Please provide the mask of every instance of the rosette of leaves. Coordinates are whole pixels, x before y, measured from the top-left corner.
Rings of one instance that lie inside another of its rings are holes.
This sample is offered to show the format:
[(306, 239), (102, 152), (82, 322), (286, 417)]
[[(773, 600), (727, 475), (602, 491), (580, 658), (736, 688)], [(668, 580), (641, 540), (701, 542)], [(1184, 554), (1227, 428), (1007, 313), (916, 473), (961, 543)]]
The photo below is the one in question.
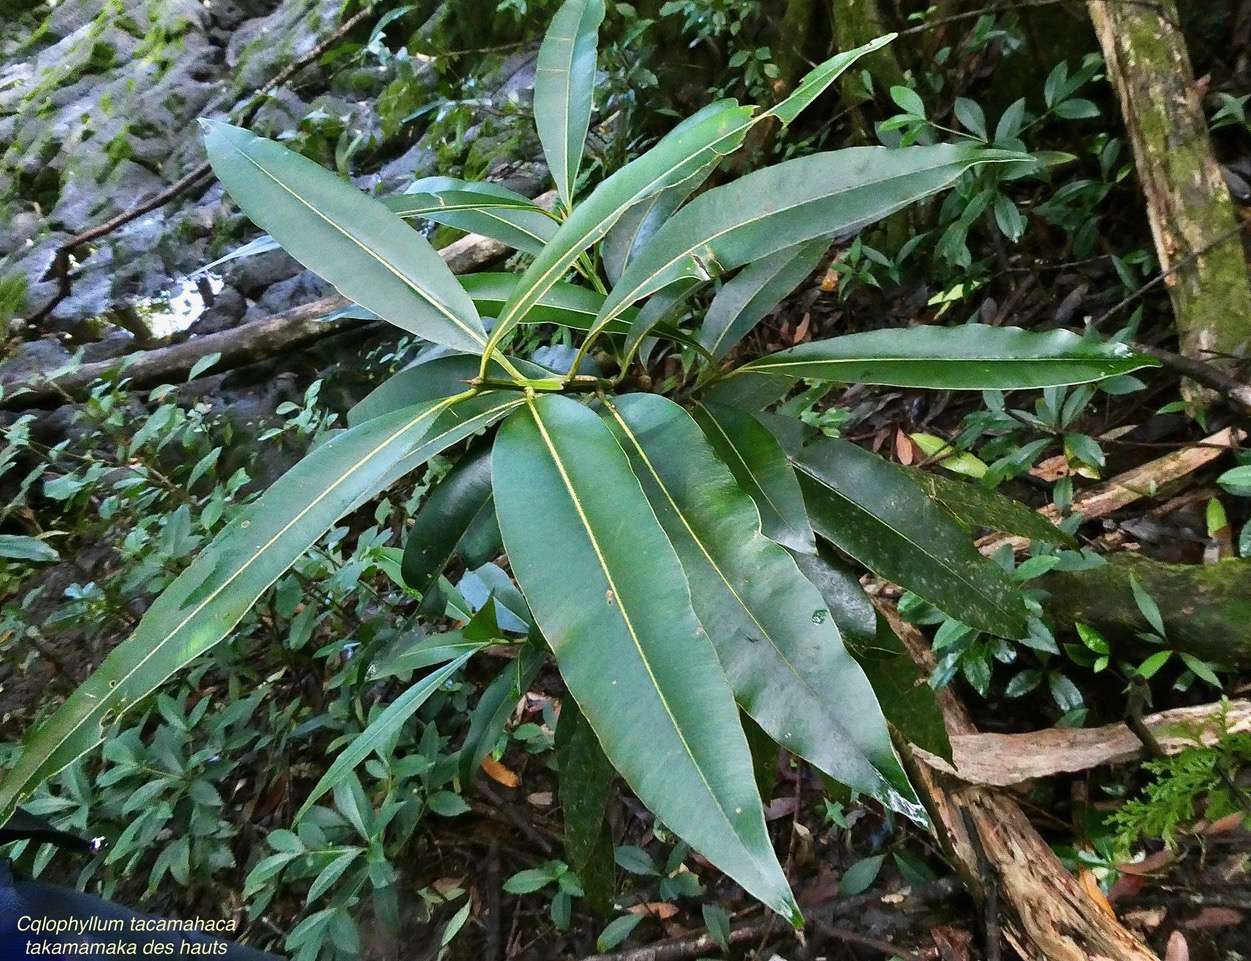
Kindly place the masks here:
[[(949, 186), (977, 164), (1030, 162), (1026, 155), (964, 145), (845, 149), (791, 159), (694, 195), (758, 123), (789, 124), (855, 61), (891, 38), (837, 56), (813, 70), (787, 99), (769, 109), (717, 100), (679, 124), (652, 148), (579, 196), (581, 162), (590, 121), (602, 0), (568, 0), (556, 15), (540, 51), (533, 104), (539, 136), (560, 197), (554, 214), (501, 187), (440, 178), (400, 197), (376, 200), (279, 145), (223, 123), (205, 122), (208, 158), (233, 198), (276, 242), (365, 310), (435, 345), (427, 360), (397, 374), (353, 410), (347, 428), (318, 446), (221, 534), (157, 600), (134, 632), (52, 717), (38, 727), (0, 788), (3, 814), (42, 781), (100, 743), (105, 724), (226, 635), (262, 593), (342, 516), (438, 454), (479, 435), (415, 517), (401, 571), (412, 590), (468, 617), (464, 627), (379, 657), (374, 676), (439, 666), (400, 696), (338, 757), (303, 809), (332, 789), (477, 650), (519, 633), (522, 652), (481, 699), (461, 759), (472, 769), (550, 650), (585, 727), (559, 739), (584, 760), (565, 767), (562, 801), (582, 818), (569, 831), (587, 841), (612, 768), (665, 824), (772, 909), (799, 924), (800, 914), (768, 838), (745, 726), (833, 778), (919, 820), (925, 817), (893, 751), (882, 708), (850, 645), (876, 673), (874, 613), (855, 582), (817, 553), (828, 542), (976, 629), (1017, 638), (1027, 630), (1027, 608), (1007, 575), (976, 552), (964, 528), (904, 472), (844, 441), (806, 438), (802, 424), (760, 414), (800, 379), (946, 389), (1014, 389), (1091, 381), (1151, 364), (1123, 348), (1056, 331), (1043, 334), (977, 325), (868, 332), (808, 343), (733, 367), (725, 363), (734, 345), (813, 269), (836, 236), (843, 236)], [(421, 217), (494, 236), (534, 255), (522, 273), (455, 277), (406, 217)], [(690, 375), (673, 396), (625, 390), (627, 376), (600, 376), (589, 358), (609, 354), (626, 375), (646, 356), (682, 351)], [(508, 352), (519, 329), (552, 324), (571, 328), (581, 344), (572, 359), (550, 350), (526, 360)], [(674, 325), (693, 295), (714, 281), (722, 284), (694, 329)], [(439, 576), (455, 555), (477, 570), (454, 590)], [(488, 563), (504, 552), (512, 574)]]

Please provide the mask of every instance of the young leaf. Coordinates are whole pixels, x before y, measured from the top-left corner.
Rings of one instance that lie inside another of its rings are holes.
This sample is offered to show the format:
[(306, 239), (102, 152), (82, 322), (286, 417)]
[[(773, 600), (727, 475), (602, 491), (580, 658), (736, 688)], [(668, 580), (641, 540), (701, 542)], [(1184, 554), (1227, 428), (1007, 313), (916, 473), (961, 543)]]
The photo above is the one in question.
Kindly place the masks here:
[(900, 469), (846, 441), (824, 438), (806, 447), (795, 459), (810, 518), (817, 533), (880, 575), (894, 581), (968, 626), (1012, 639), (1027, 634), (1028, 619), (1024, 601), (1008, 575), (977, 552), (965, 531), (923, 494)]
[(205, 143), (214, 171), (244, 212), (283, 246), (290, 255), (334, 285), (343, 295), (404, 330), (456, 349), (480, 354), (486, 342), (486, 333), (475, 308), (449, 269), (427, 241), (374, 198), (365, 195), (320, 166), (270, 141), (219, 121), (201, 121), (207, 131)]
[(700, 123), (675, 129), (642, 157), (635, 159), (602, 182), (566, 219), (548, 245), (524, 273), (515, 290), (499, 314), (488, 345), (495, 347), (566, 273), (586, 248), (599, 241), (624, 213), (635, 204), (672, 185), (681, 183), (719, 158), (735, 150), (743, 141), (753, 122), (753, 107), (737, 107), (732, 104), (708, 114)]
[(808, 380), (946, 389), (1018, 389), (1082, 383), (1159, 364), (1154, 359), (1138, 355), (1119, 343), (1097, 343), (1060, 329), (1037, 334), (1017, 328), (970, 324), (953, 328), (927, 326), (852, 334), (804, 344), (756, 360), (739, 369), (784, 374)]
[(297, 813), (295, 821), (302, 819), (316, 801), (351, 774), (352, 770), (381, 745), (390, 739), (427, 699), (466, 663), (473, 652), (466, 652), (454, 660), (411, 686), (385, 709), (367, 728), (351, 740), (335, 758), (332, 764), (310, 793)]
[[(156, 600), (130, 638), (119, 645), (52, 717), (34, 730), (18, 763), (0, 785), (0, 818), (6, 815), (33, 788), (100, 743), (105, 719), (127, 708), (224, 637), (249, 610), (257, 598), (344, 514), (395, 479), (397, 469), (411, 470), (464, 435), (465, 421), (445, 429), (439, 426), (450, 402), (436, 401), (411, 407), (332, 436), (282, 477), (232, 523)], [(515, 398), (496, 399), (490, 416), (498, 417), (518, 403)]]
[(561, 198), (567, 209), (571, 207), (580, 163), (589, 127), (595, 82), (597, 33), (605, 13), (604, 0), (566, 0), (554, 17), (539, 51), (534, 87), (534, 115), (540, 141)]
[(708, 309), (698, 335), (699, 342), (716, 358), (723, 358), (780, 300), (788, 295), (816, 268), (830, 245), (824, 239), (781, 250), (749, 264), (717, 293)]
[(692, 610), (689, 589), (679, 562), (609, 428), (589, 409), (563, 396), (548, 395), (528, 403), (499, 430), (492, 458), (498, 519), (513, 570), (565, 680), (610, 760), (640, 798), (667, 825), (768, 906), (795, 922), (799, 913), (770, 843), (734, 701), (711, 644)]
[(698, 405), (693, 416), (717, 454), (729, 467), (742, 490), (748, 493), (758, 509), (765, 535), (783, 545), (804, 553), (816, 552), (815, 540), (795, 473), (777, 439), (751, 415), (737, 409), (712, 403)]
[(758, 511), (684, 409), (665, 399), (645, 393), (619, 397), (606, 415), (689, 579), (694, 608), (712, 642), (739, 704), (776, 742), (845, 784), (870, 794), (911, 817), (925, 817), (896, 758), (870, 686), (843, 646), (836, 623), (820, 593), (804, 577), (787, 551), (761, 534)]
[(783, 249), (836, 234), (853, 232), (954, 183), (967, 169), (978, 163), (1021, 159), (1018, 154), (956, 145), (935, 145), (891, 150), (883, 147), (860, 147), (800, 157), (749, 174), (695, 198), (664, 225), (628, 267), (605, 304), (597, 324), (606, 323), (635, 301), (684, 278), (706, 280)]

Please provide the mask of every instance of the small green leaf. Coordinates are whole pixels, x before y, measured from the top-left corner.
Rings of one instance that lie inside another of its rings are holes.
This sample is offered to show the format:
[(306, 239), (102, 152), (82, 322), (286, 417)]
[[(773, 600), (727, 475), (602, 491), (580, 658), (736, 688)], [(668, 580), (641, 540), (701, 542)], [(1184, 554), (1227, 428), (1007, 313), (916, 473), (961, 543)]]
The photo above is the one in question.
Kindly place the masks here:
[(862, 893), (872, 886), (880, 871), (885, 855), (877, 855), (863, 859), (850, 867), (841, 877), (839, 887), (839, 894), (843, 897), (850, 897)]
[(470, 805), (459, 795), (451, 791), (438, 791), (428, 797), (427, 802), (429, 809), (436, 814), (445, 817), (454, 817), (466, 813), (471, 810)]
[(642, 876), (661, 876), (650, 856), (640, 848), (630, 845), (623, 845), (616, 848), (614, 859), (617, 865), (631, 874)]
[(1251, 496), (1251, 465), (1244, 465), (1227, 470), (1217, 477), (1216, 482), (1228, 492), (1238, 496)]
[(709, 903), (702, 906), (702, 913), (706, 928), (720, 949), (728, 956), (731, 950), (730, 933), (730, 921), (728, 913), (719, 904)]
[(60, 556), (58, 552), (44, 541), (34, 537), (19, 535), (0, 535), (0, 558), (10, 560), (25, 561), (37, 563), (54, 563), (60, 561)]
[(1164, 623), (1157, 604), (1135, 576), (1131, 574), (1129, 578), (1130, 587), (1136, 604), (1139, 610), (1160, 638), (1166, 638), (1166, 633)]
[(596, 950), (601, 953), (606, 953), (617, 947), (627, 938), (643, 919), (643, 914), (628, 914), (616, 919), (607, 925), (596, 941)]

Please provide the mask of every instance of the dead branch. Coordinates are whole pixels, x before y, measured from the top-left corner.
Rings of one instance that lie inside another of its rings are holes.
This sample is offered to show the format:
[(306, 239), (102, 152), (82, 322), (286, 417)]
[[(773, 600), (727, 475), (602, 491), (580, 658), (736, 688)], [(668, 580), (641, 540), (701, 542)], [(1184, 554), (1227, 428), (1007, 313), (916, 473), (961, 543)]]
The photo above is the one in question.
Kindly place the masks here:
[[(349, 303), (336, 294), (268, 318), (217, 333), (200, 336), (170, 346), (134, 353), (121, 358), (83, 365), (52, 380), (42, 378), (29, 382), (3, 385), (4, 393), (0, 398), (0, 409), (18, 410), (54, 406), (84, 398), (92, 382), (120, 370), (135, 387), (148, 387), (183, 379), (197, 361), (214, 353), (222, 354), (215, 369), (227, 370), (287, 353), (329, 335), (368, 326), (368, 322), (346, 319), (326, 322), (319, 319)], [(511, 249), (496, 240), (471, 234), (439, 251), (453, 273), (462, 274), (480, 270), (506, 257)]]
[[(995, 926), (1025, 961), (1159, 961), (1154, 954), (1093, 902), (1079, 883), (1069, 874), (1011, 797), (996, 789), (968, 784), (930, 764), (925, 753), (903, 750), (901, 757), (932, 818), (934, 834), (976, 898), (985, 904), (992, 889), (1000, 913)], [(925, 639), (916, 628), (902, 621), (891, 605), (877, 601), (877, 605), (923, 672), (930, 672), (934, 657)], [(948, 730), (952, 737), (978, 734), (967, 713), (947, 688), (938, 693)]]
[[(955, 767), (939, 758), (914, 748), (928, 766), (973, 784), (1003, 787), (1060, 774), (1072, 774), (1101, 766), (1139, 761), (1146, 755), (1141, 739), (1123, 722), (1090, 729), (1052, 729), (1020, 734), (977, 733), (951, 736)], [(1251, 700), (1241, 700), (1176, 709), (1145, 716), (1143, 722), (1165, 754), (1175, 754), (1196, 744), (1213, 745), (1224, 734), (1251, 731)]]
[[(1145, 497), (1154, 497), (1162, 488), (1204, 467), (1241, 443), (1247, 437), (1244, 431), (1227, 428), (1204, 439), (1197, 444), (1161, 457), (1078, 493), (1074, 499), (1070, 512), (1083, 515), (1088, 520), (1103, 518)], [(1019, 552), (1028, 548), (1029, 539), (1009, 535), (993, 534), (978, 539), (976, 543), (981, 553), (990, 556), (1007, 543)], [(1037, 512), (1057, 524), (1062, 517), (1054, 505), (1048, 505)]]

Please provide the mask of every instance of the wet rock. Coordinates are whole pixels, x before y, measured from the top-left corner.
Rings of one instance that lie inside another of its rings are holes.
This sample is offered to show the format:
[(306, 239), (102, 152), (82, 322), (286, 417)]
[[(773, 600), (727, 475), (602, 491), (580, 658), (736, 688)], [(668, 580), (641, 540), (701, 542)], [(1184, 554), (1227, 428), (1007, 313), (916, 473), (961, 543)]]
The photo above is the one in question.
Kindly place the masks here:
[(225, 288), (216, 295), (213, 303), (187, 330), (192, 335), (203, 335), (227, 330), (237, 326), (247, 309), (247, 302), (239, 292), (231, 288)]
[(326, 286), (322, 280), (310, 272), (304, 272), (299, 275), (278, 283), (267, 289), (259, 302), (259, 306), (270, 314), (276, 314), (318, 299), (325, 294)]
[(82, 359), (84, 363), (92, 363), (117, 358), (136, 351), (136, 345), (134, 336), (125, 330), (118, 330), (110, 333), (100, 340), (86, 344), (83, 349)]
[(71, 360), (71, 353), (55, 340), (48, 337), (36, 340), (20, 344), (9, 358), (0, 364), (0, 385), (10, 385), (29, 381), (65, 365)]
[(257, 299), (270, 287), (295, 276), (303, 269), (297, 262), (283, 251), (273, 251), (234, 261), (226, 267), (225, 277), (228, 283), (249, 299)]

